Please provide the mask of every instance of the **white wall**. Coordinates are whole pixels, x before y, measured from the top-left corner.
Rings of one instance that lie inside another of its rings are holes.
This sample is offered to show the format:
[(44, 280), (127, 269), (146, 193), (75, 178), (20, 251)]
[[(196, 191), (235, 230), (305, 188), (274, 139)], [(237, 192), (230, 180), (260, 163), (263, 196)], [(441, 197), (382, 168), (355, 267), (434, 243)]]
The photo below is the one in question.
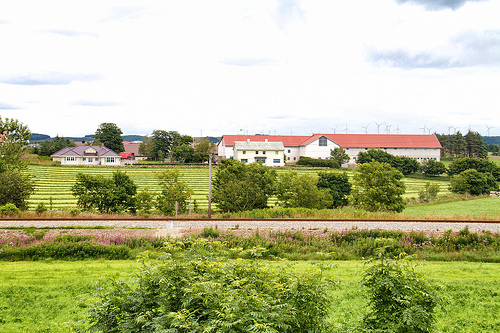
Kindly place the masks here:
[[(284, 155), (283, 151), (274, 151), (276, 150), (265, 151), (259, 150), (257, 155), (255, 150), (235, 150), (233, 158), (236, 160), (245, 162), (246, 163), (252, 163), (256, 162), (260, 158), (265, 158), (265, 163), (262, 165), (271, 166), (284, 166)], [(275, 164), (274, 160), (279, 160), (279, 162)]]
[(52, 157), (53, 161), (57, 161), (61, 162), (61, 165), (86, 166), (100, 166), (98, 165), (107, 166), (121, 166), (121, 161), (120, 157), (114, 157), (114, 162), (107, 162), (107, 157), (92, 157), (92, 162), (89, 161), (89, 157), (85, 157), (85, 162), (82, 157), (74, 157), (74, 160), (68, 159), (65, 157)]
[(319, 138), (305, 146), (300, 147), (301, 156), (305, 156), (313, 158), (318, 158), (325, 159), (330, 158), (331, 154), (331, 150), (339, 147), (338, 145), (331, 141), (327, 139), (327, 146), (319, 146)]

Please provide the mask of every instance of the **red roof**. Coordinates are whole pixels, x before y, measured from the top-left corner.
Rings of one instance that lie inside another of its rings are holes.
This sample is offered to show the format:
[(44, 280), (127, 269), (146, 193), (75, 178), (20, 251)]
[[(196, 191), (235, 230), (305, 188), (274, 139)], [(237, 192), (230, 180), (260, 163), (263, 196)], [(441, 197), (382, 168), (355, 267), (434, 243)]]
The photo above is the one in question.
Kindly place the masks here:
[[(324, 136), (336, 143), (341, 147), (350, 148), (410, 148), (441, 148), (441, 145), (436, 135), (424, 135), (392, 134), (325, 134)], [(315, 134), (315, 136), (320, 136), (322, 135)]]
[(224, 140), (224, 146), (233, 146), (235, 141), (248, 141), (249, 138), (251, 142), (265, 142), (266, 138), (270, 142), (282, 142), (285, 147), (292, 147), (299, 146), (301, 143), (310, 138), (310, 136), (295, 136), (289, 135), (291, 136), (279, 135), (223, 135), (221, 141)]
[(282, 142), (285, 147), (293, 147), (304, 146), (324, 136), (335, 143), (344, 148), (442, 148), (436, 135), (418, 135), (396, 134), (314, 134), (310, 136), (294, 136), (272, 135), (224, 135), (220, 141), (224, 140), (224, 146), (233, 146), (235, 141), (247, 141), (247, 138), (254, 142), (265, 142), (266, 138), (270, 142)]

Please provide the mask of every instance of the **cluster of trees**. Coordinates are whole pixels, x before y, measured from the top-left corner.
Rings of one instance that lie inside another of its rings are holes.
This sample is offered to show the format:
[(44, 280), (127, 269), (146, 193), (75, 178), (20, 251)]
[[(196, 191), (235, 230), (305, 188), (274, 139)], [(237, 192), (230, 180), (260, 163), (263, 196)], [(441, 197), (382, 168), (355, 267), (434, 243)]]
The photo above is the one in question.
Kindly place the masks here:
[[(346, 175), (320, 173), (319, 178), (304, 174), (299, 175), (296, 171), (287, 172), (278, 177), (276, 170), (257, 163), (247, 164), (234, 160), (224, 160), (219, 162), (213, 183), (213, 190), (212, 199), (222, 211), (232, 212), (268, 208), (268, 199), (275, 194), (281, 207), (299, 207), (320, 209), (343, 205), (345, 201), (345, 197), (350, 194), (351, 189)], [(336, 194), (336, 203), (330, 192), (329, 185), (334, 186), (338, 177), (343, 186), (338, 187), (345, 192)], [(318, 180), (325, 179), (319, 183)]]
[(155, 195), (146, 188), (137, 193), (137, 186), (127, 174), (117, 170), (110, 179), (99, 175), (89, 175), (81, 173), (78, 174), (75, 184), (72, 188), (73, 195), (77, 197), (77, 206), (84, 211), (97, 211), (101, 213), (114, 213), (127, 212), (134, 213), (138, 212), (145, 215), (149, 214), (154, 206), (160, 211), (166, 215), (171, 214), (177, 210), (179, 212), (185, 212), (188, 208), (186, 202), (194, 192), (187, 185), (179, 179), (180, 175), (179, 170), (175, 169), (167, 169), (157, 173), (156, 176), (162, 189), (160, 194)]
[(33, 152), (34, 153), (40, 156), (50, 156), (56, 152), (64, 148), (69, 147), (75, 147), (76, 145), (74, 141), (67, 138), (63, 137), (56, 136), (54, 139), (41, 141), (37, 147), (34, 147)]
[(26, 173), (27, 163), (22, 157), (28, 143), (31, 133), (28, 127), (17, 120), (8, 118), (2, 119), (0, 115), (0, 206), (11, 204), (22, 210), (27, 209), (27, 200), (34, 190), (33, 182), (29, 174)]
[(474, 195), (488, 194), (491, 191), (498, 191), (498, 181), (500, 181), (500, 168), (494, 163), (482, 158), (459, 158), (451, 163), (448, 168), (448, 174), (452, 177), (450, 181), (450, 189), (454, 192), (463, 194), (468, 193)]
[(139, 152), (151, 160), (162, 161), (169, 157), (173, 161), (183, 163), (199, 163), (208, 161), (210, 154), (214, 152), (215, 148), (215, 145), (207, 140), (203, 140), (197, 143), (195, 147), (193, 147), (194, 139), (190, 136), (180, 134), (176, 131), (154, 130), (151, 135), (144, 138), (139, 147)]
[(405, 175), (416, 172), (420, 170), (420, 164), (416, 159), (404, 156), (395, 156), (384, 151), (379, 149), (370, 149), (365, 152), (360, 152), (357, 157), (357, 163), (362, 164), (370, 162), (375, 161), (382, 163), (387, 163)]
[(386, 163), (372, 162), (360, 165), (356, 171), (354, 179), (354, 191), (346, 173), (320, 172), (317, 177), (305, 174), (300, 174), (295, 171), (289, 171), (278, 176), (275, 170), (256, 163), (248, 164), (233, 160), (224, 160), (219, 163), (214, 182), (213, 201), (218, 204), (219, 209), (231, 212), (267, 208), (269, 198), (274, 194), (277, 198), (277, 204), (282, 207), (289, 208), (296, 208), (327, 209), (347, 205), (352, 194), (352, 205), (369, 210), (394, 211), (398, 212), (404, 210), (404, 202), (401, 196), (404, 192), (403, 174)]
[(441, 153), (443, 158), (448, 157), (455, 158), (464, 157), (468, 157), (472, 158), (476, 157), (481, 158), (486, 158), (488, 154), (487, 146), (478, 132), (470, 131), (465, 136), (459, 131), (453, 135), (437, 134), (436, 135), (442, 147)]

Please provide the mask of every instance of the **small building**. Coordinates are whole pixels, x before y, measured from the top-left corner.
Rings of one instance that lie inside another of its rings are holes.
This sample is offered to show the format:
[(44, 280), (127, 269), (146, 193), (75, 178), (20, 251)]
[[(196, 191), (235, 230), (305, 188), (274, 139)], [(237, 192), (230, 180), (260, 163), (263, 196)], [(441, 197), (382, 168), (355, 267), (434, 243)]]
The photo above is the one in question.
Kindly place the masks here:
[(128, 154), (130, 154), (130, 158), (126, 158), (129, 160), (133, 160), (138, 161), (145, 160), (148, 158), (147, 157), (139, 153), (140, 142), (126, 142), (124, 141), (123, 143), (125, 151), (124, 152)]
[(121, 166), (121, 158), (119, 154), (104, 146), (91, 146), (86, 146), (66, 147), (51, 155), (53, 161), (60, 161), (62, 165), (107, 166)]
[(234, 159), (242, 162), (249, 163), (259, 162), (267, 166), (284, 166), (285, 164), (284, 147), (282, 142), (270, 142), (266, 141), (262, 142), (253, 142), (249, 140), (245, 141), (235, 141), (233, 145)]

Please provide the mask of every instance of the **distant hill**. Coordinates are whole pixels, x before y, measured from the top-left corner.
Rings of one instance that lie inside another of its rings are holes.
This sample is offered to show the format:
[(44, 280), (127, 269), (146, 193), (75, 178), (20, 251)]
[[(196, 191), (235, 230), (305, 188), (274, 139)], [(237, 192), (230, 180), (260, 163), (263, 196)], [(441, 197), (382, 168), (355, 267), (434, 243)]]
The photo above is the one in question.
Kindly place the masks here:
[[(43, 134), (33, 133), (32, 134), (30, 138), (30, 142), (34, 142), (48, 140), (54, 139), (51, 136)], [(89, 134), (91, 135), (86, 135), (83, 137), (65, 137), (67, 138), (74, 141), (75, 142), (90, 141), (94, 138), (94, 134)], [(142, 140), (144, 136), (142, 135), (122, 135), (123, 140), (126, 141), (142, 141)]]
[(482, 138), (485, 143), (488, 144), (493, 144), (500, 145), (500, 136), (483, 136)]
[(42, 141), (47, 140), (51, 138), (49, 135), (34, 133), (32, 133), (32, 134), (29, 140), (31, 141), (29, 142)]

